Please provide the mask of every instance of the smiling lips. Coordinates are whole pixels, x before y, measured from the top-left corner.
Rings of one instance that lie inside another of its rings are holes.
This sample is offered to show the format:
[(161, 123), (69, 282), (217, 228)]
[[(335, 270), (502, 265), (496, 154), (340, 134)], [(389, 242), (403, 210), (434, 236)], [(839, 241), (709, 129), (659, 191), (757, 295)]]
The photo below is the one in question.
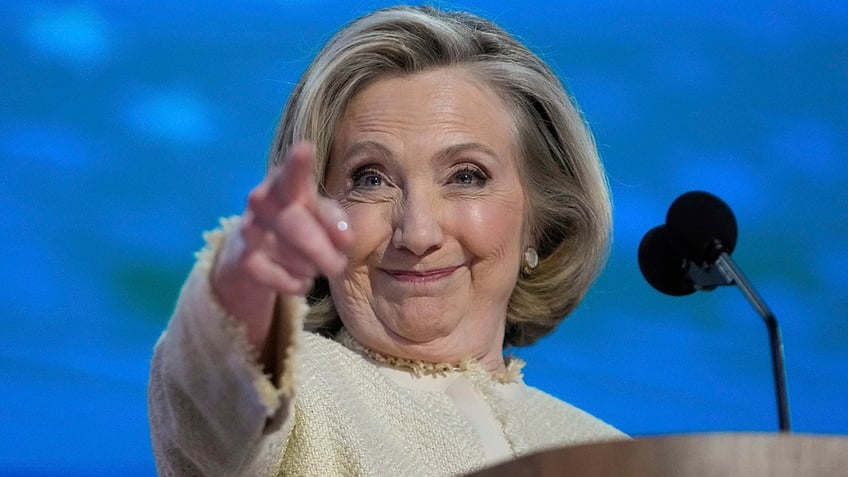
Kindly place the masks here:
[(398, 281), (418, 283), (433, 282), (449, 276), (458, 269), (461, 267), (455, 266), (453, 267), (449, 267), (422, 271), (400, 270), (383, 270), (389, 275)]

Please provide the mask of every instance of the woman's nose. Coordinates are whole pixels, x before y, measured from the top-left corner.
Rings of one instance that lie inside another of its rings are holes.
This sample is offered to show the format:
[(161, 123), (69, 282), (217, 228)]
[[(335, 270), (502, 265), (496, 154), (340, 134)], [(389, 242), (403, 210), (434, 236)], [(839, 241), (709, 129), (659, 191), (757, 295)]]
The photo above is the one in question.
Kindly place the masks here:
[(426, 193), (416, 192), (407, 194), (402, 206), (397, 210), (392, 238), (392, 245), (397, 248), (407, 249), (417, 256), (422, 256), (433, 250), (440, 248), (444, 239), (443, 230), (439, 220), (440, 215), (437, 201)]

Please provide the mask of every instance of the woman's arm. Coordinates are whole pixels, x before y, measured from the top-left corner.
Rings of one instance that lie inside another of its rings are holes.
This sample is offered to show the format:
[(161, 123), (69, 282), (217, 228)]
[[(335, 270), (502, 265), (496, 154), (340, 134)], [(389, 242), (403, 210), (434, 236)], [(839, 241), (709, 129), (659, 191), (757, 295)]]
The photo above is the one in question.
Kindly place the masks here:
[[(254, 464), (265, 440), (276, 438), (269, 434), (271, 424), (275, 423), (276, 432), (287, 433), (290, 401), (293, 395), (292, 376), (294, 365), (292, 360), (296, 334), (293, 329), (283, 330), (273, 341), (284, 343), (284, 350), (279, 354), (281, 372), (276, 376), (266, 375), (258, 353), (248, 341), (246, 326), (227, 312), (212, 293), (209, 282), (209, 275), (216, 249), (224, 240), (225, 230), (234, 228), (238, 221), (231, 219), (224, 223), (223, 229), (208, 234), (208, 246), (198, 254), (198, 260), (184, 285), (168, 328), (157, 344), (151, 366), (148, 398), (152, 441), (159, 475), (239, 475), (242, 470)], [(302, 300), (293, 297), (280, 302), (287, 310), (280, 313), (277, 320), (298, 325), (306, 310)]]
[(266, 446), (283, 445), (290, 423), (288, 419), (292, 395), (295, 341), (306, 309), (304, 295), (317, 274), (339, 273), (346, 263), (341, 249), (351, 239), (335, 225), (345, 217), (334, 203), (317, 195), (312, 174), (312, 148), (298, 145), (289, 156), (285, 166), (274, 171), (251, 193), (243, 218), (223, 220), (221, 229), (207, 234), (207, 242), (181, 292), (175, 312), (154, 353), (149, 388), (150, 424), (158, 468), (161, 475), (238, 475), (265, 459), (281, 459), (282, 451), (263, 456)]

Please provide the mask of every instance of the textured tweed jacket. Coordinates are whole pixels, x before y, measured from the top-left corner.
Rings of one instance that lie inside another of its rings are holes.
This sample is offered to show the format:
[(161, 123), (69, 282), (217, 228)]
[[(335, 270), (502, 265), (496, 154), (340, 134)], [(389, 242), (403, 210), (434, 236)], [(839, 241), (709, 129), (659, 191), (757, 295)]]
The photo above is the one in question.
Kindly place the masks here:
[[(503, 384), (476, 365), (431, 375), (391, 369), (364, 350), (303, 331), (281, 331), (277, 375), (266, 376), (247, 342), (244, 329), (218, 304), (209, 287), (209, 272), (217, 249), (222, 245), (226, 231), (208, 233), (206, 245), (182, 290), (175, 313), (155, 349), (149, 385), (149, 419), (158, 472), (161, 476), (390, 475), (460, 475), (504, 459), (558, 446), (624, 437), (620, 432), (580, 410), (521, 382), (519, 366), (509, 366), (514, 375)], [(299, 329), (307, 307), (302, 300), (286, 299), (281, 313)]]

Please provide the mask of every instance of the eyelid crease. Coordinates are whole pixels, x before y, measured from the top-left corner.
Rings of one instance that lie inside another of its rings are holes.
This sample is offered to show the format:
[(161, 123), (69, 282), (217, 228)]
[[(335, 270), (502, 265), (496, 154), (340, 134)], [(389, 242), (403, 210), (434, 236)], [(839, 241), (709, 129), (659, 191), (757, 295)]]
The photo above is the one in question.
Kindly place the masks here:
[(365, 176), (370, 174), (377, 175), (384, 177), (385, 173), (378, 168), (371, 164), (369, 164), (364, 166), (356, 168), (350, 175), (350, 179), (355, 182)]

